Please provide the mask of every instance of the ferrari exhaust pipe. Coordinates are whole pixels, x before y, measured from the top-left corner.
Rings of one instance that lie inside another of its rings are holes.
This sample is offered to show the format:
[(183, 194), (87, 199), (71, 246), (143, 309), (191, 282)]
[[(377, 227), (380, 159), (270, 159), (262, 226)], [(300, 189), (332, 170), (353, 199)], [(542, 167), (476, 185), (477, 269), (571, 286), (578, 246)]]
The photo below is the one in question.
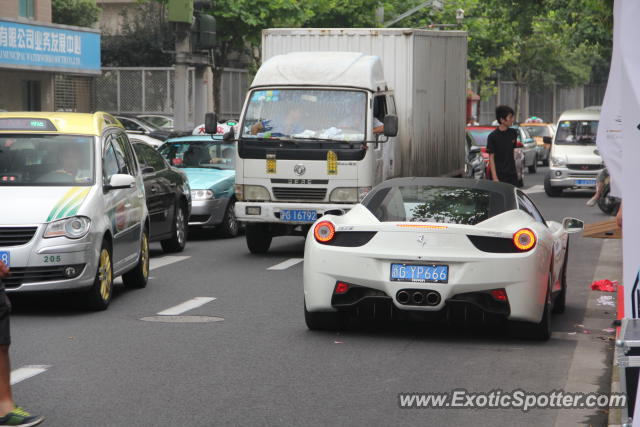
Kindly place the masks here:
[(409, 302), (410, 298), (410, 297), (409, 293), (403, 290), (402, 290), (398, 292), (396, 296), (397, 301), (401, 304), (406, 304)]
[(414, 292), (412, 295), (412, 302), (416, 305), (422, 305), (425, 299), (423, 293), (421, 292)]
[(441, 301), (441, 297), (439, 293), (434, 291), (432, 291), (427, 293), (426, 297), (426, 301), (427, 305), (434, 306), (438, 305)]

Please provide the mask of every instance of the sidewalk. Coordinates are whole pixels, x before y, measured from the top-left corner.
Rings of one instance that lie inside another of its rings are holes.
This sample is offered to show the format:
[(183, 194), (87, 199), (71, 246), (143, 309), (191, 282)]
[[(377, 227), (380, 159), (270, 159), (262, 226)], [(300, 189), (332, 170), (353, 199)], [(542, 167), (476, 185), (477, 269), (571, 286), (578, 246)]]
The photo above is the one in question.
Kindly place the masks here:
[[(615, 332), (610, 331), (613, 327), (612, 323), (616, 317), (616, 307), (608, 304), (616, 302), (616, 293), (596, 291), (590, 291), (585, 315), (581, 324), (576, 325), (576, 332), (555, 332), (552, 338), (561, 339), (571, 339), (577, 341), (564, 390), (568, 392), (581, 392), (586, 393), (593, 392), (609, 394), (612, 386), (611, 381), (613, 357), (615, 345)], [(604, 239), (597, 267), (594, 274), (593, 281), (603, 279), (616, 280), (622, 283), (622, 241), (617, 239)], [(569, 410), (559, 410), (555, 426), (560, 427), (580, 425), (595, 426), (606, 426), (610, 415), (609, 411), (593, 409), (573, 409)], [(591, 287), (589, 283), (583, 285)]]

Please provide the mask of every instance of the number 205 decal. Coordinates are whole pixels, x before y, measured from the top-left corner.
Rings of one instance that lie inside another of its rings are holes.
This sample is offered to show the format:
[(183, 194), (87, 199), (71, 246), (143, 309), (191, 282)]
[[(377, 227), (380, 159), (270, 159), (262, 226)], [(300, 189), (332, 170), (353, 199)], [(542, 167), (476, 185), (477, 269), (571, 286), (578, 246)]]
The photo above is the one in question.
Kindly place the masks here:
[(58, 256), (51, 255), (53, 256), (44, 256), (44, 263), (58, 263), (62, 261), (62, 260), (61, 256), (57, 255)]

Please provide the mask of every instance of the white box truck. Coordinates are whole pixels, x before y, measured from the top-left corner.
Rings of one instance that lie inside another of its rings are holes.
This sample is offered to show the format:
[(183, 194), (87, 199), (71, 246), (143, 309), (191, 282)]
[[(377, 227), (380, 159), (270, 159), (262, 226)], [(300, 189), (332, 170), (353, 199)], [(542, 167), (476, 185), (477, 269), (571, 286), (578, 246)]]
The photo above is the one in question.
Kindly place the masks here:
[(248, 92), (238, 126), (236, 166), (236, 217), (246, 223), (247, 245), (252, 253), (268, 252), (273, 237), (281, 235), (304, 235), (315, 220), (330, 211), (347, 210), (364, 197), (373, 186), (385, 179), (400, 176), (457, 176), (463, 174), (465, 159), (465, 131), (467, 40), (465, 32), (375, 28), (371, 29), (271, 29), (263, 31), (262, 40), (263, 61)]

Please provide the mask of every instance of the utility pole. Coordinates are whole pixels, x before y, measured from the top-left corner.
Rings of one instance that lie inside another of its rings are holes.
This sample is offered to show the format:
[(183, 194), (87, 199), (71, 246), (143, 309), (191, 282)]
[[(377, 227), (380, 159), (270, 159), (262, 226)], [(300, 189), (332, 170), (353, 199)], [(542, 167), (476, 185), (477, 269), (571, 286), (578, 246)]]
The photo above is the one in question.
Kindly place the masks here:
[(412, 15), (422, 9), (426, 7), (430, 7), (434, 10), (439, 10), (440, 12), (443, 8), (443, 4), (441, 3), (445, 0), (429, 0), (411, 9), (391, 20), (385, 23), (384, 22), (384, 27), (389, 27)]
[(189, 96), (188, 89), (188, 84), (189, 58), (191, 51), (191, 42), (190, 38), (191, 30), (191, 23), (187, 23), (175, 22), (175, 34), (176, 38), (175, 45), (176, 59), (175, 63), (174, 92), (174, 130), (178, 132), (184, 132), (189, 130), (188, 121), (188, 100)]

